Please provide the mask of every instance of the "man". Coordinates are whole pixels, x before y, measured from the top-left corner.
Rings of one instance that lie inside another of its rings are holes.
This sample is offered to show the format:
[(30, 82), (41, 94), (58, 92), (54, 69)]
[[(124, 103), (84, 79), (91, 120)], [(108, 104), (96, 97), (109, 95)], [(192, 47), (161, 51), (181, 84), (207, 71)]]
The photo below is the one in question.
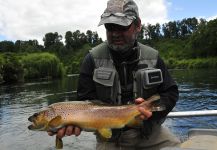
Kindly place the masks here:
[[(77, 91), (79, 100), (95, 99), (100, 100), (106, 103), (117, 105), (133, 103), (139, 104), (145, 101), (146, 99), (155, 94), (159, 94), (161, 98), (160, 103), (165, 106), (166, 110), (155, 112), (151, 112), (142, 108), (138, 108), (141, 113), (140, 117), (143, 121), (143, 125), (139, 128), (132, 128), (126, 127), (122, 129), (112, 131), (112, 138), (105, 142), (98, 134), (97, 137), (97, 149), (145, 149), (156, 150), (166, 146), (173, 146), (179, 143), (179, 140), (168, 131), (168, 130), (161, 126), (166, 116), (174, 107), (178, 98), (178, 89), (165, 66), (163, 60), (158, 55), (157, 51), (136, 41), (141, 28), (141, 20), (140, 20), (137, 6), (133, 0), (111, 0), (107, 2), (107, 7), (101, 17), (100, 25), (104, 25), (106, 29), (107, 41), (92, 49), (85, 57), (81, 67)], [(80, 135), (81, 131), (80, 127), (69, 126), (59, 130), (57, 135), (60, 139), (65, 135)], [(162, 80), (156, 83), (147, 85), (142, 77), (150, 72), (162, 73)]]

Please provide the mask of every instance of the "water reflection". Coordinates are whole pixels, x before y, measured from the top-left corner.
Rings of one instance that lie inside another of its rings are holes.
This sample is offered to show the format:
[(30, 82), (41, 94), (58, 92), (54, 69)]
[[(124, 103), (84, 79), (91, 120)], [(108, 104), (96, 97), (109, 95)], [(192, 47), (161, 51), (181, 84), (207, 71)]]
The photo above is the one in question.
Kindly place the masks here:
[[(30, 115), (55, 102), (75, 100), (77, 95), (72, 91), (76, 91), (77, 77), (75, 76), (70, 76), (62, 80), (48, 81), (45, 80), (41, 81), (31, 81), (23, 84), (9, 85), (2, 85), (0, 88), (0, 135), (1, 149), (13, 150), (14, 149), (45, 149), (47, 150), (54, 149), (54, 137), (50, 137), (44, 132), (34, 132), (27, 129), (29, 123), (27, 119)], [(212, 109), (217, 109), (217, 70), (171, 70), (172, 75), (176, 80), (179, 86), (180, 98), (175, 109), (177, 111), (197, 110)], [(194, 117), (191, 118), (167, 119), (165, 125), (175, 132), (181, 139), (185, 139), (188, 129), (193, 127), (202, 128), (217, 128), (217, 117)], [(95, 149), (95, 136), (91, 133), (84, 132), (78, 138), (72, 137), (68, 137), (64, 138), (64, 149), (75, 149), (79, 150), (84, 149)]]
[[(174, 110), (175, 111), (180, 111), (203, 110), (212, 110), (217, 109), (217, 70), (215, 69), (213, 70), (173, 70), (171, 71), (173, 76), (176, 80), (179, 86), (180, 97)], [(171, 119), (167, 119), (167, 122), (172, 130), (184, 140), (187, 138), (187, 131), (191, 128), (204, 128), (217, 129), (217, 116), (212, 116), (214, 117), (197, 117), (185, 118)]]

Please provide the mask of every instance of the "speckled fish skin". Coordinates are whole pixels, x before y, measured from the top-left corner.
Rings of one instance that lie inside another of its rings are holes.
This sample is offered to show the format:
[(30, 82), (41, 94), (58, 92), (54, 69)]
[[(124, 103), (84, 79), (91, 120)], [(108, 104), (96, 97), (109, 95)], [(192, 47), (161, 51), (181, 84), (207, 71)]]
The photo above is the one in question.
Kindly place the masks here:
[(95, 130), (105, 128), (121, 128), (125, 125), (136, 116), (140, 113), (139, 112), (137, 108), (136, 110), (136, 105), (116, 106), (105, 106), (95, 105), (91, 103), (71, 102), (61, 102), (63, 103), (58, 103), (51, 105), (51, 107), (56, 116), (60, 115), (62, 118), (62, 122), (65, 126), (66, 125), (72, 124), (78, 126), (83, 129), (88, 130)]
[[(140, 113), (137, 107), (142, 107), (149, 111), (153, 111), (154, 107), (151, 103), (161, 98), (157, 95), (151, 97), (146, 101), (138, 105), (133, 104), (129, 105), (115, 106), (97, 105), (90, 102), (81, 101), (61, 102), (50, 105), (47, 109), (33, 115), (28, 118), (28, 120), (33, 123), (28, 127), (30, 130), (47, 131), (57, 132), (59, 128), (69, 125), (74, 125), (79, 127), (83, 130), (92, 131), (97, 131), (102, 137), (106, 138), (110, 138), (112, 135), (111, 129), (121, 128), (127, 125), (132, 125), (136, 124), (137, 117)], [(62, 139), (57, 139), (58, 143), (62, 144)], [(61, 148), (61, 146), (58, 147)]]
[[(112, 106), (98, 105), (88, 102), (76, 101), (55, 103), (51, 105), (45, 110), (35, 114), (33, 116), (29, 117), (29, 121), (34, 122), (28, 129), (35, 130), (54, 131), (64, 126), (69, 125), (74, 125), (79, 127), (85, 130), (96, 130), (104, 128), (111, 128), (109, 129), (118, 128), (122, 128), (130, 122), (137, 116), (140, 114), (137, 107), (143, 107), (148, 110), (152, 111), (151, 102), (155, 100), (152, 99), (159, 99), (159, 96), (153, 96), (143, 103), (139, 105), (134, 105)], [(59, 116), (59, 118), (55, 121), (53, 120)]]

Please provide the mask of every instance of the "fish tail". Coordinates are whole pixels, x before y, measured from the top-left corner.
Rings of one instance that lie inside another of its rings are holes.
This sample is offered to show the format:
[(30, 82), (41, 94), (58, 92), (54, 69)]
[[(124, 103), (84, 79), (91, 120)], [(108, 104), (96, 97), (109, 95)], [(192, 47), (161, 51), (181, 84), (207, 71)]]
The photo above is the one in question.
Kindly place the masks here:
[(157, 95), (154, 95), (150, 97), (145, 101), (148, 101), (150, 103), (151, 103), (160, 99), (160, 95), (159, 94), (155, 94)]
[[(155, 103), (156, 105), (155, 101), (156, 102), (160, 99), (160, 95), (156, 94), (157, 95), (154, 95), (150, 97), (147, 99), (145, 100), (147, 101), (145, 101), (139, 105), (146, 109), (152, 111), (156, 111), (155, 106), (156, 108)], [(162, 106), (158, 106), (156, 107), (160, 107)]]

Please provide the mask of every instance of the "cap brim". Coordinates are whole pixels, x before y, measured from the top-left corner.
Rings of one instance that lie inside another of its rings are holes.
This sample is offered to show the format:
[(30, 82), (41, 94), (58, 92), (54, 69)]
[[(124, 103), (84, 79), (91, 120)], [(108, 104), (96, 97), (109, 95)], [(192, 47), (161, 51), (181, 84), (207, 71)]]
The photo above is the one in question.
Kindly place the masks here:
[(110, 23), (117, 24), (123, 26), (129, 26), (132, 22), (134, 20), (126, 17), (124, 17), (110, 16), (109, 17), (105, 17), (101, 18), (100, 22), (99, 22), (98, 26), (108, 23)]

